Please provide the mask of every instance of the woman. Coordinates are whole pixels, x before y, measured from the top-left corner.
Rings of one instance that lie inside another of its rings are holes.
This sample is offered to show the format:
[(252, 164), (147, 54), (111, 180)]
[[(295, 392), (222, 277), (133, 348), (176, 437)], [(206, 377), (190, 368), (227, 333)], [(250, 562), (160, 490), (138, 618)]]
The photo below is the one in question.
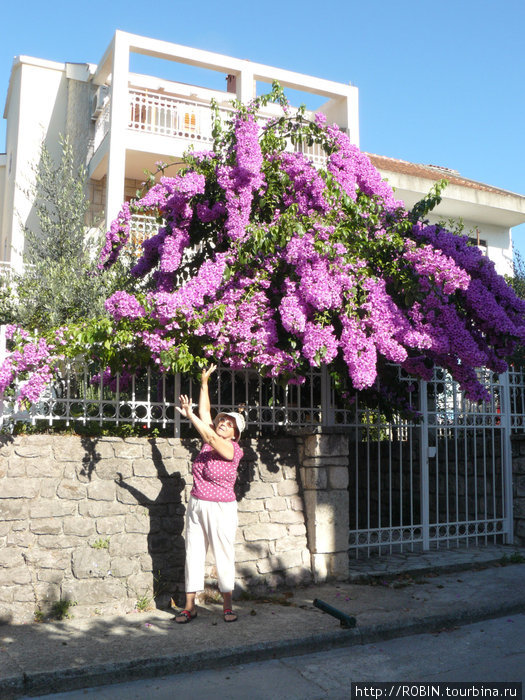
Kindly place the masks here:
[(187, 510), (185, 581), (186, 585), (186, 599), (185, 608), (175, 618), (176, 623), (187, 624), (196, 617), (195, 602), (196, 592), (204, 588), (205, 561), (207, 548), (211, 547), (215, 559), (218, 578), (219, 589), (223, 597), (223, 617), (226, 622), (233, 622), (238, 618), (232, 609), (232, 594), (235, 576), (234, 547), (237, 524), (237, 505), (234, 489), (238, 465), (244, 453), (237, 443), (245, 424), (244, 419), (239, 413), (219, 413), (213, 422), (211, 417), (208, 384), (209, 377), (217, 368), (213, 365), (202, 372), (198, 416), (193, 413), (190, 398), (184, 394), (180, 396), (180, 407), (176, 409), (190, 421), (202, 437), (204, 444), (192, 467), (193, 483)]

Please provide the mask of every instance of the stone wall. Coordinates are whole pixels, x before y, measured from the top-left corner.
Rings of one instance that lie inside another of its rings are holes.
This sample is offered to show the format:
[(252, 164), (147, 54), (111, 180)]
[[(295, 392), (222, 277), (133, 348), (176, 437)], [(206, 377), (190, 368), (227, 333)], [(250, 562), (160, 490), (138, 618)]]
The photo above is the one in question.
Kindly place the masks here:
[(525, 546), (525, 435), (513, 435), (512, 440), (513, 468), (513, 503), (514, 525), (514, 543), (518, 546)]
[[(192, 481), (190, 465), (200, 445), (197, 440), (121, 438), (84, 438), (76, 436), (38, 435), (0, 438), (0, 620), (17, 622), (32, 619), (37, 609), (47, 614), (53, 603), (66, 599), (78, 603), (74, 615), (132, 611), (138, 601), (154, 598), (159, 606), (168, 605), (171, 597), (180, 598), (184, 588), (184, 515)], [(239, 526), (236, 547), (238, 589), (307, 582), (311, 580), (311, 559), (307, 544), (303, 499), (298, 476), (298, 459), (295, 438), (243, 441), (245, 453), (236, 487), (239, 500)], [(214, 577), (211, 562), (207, 572)]]

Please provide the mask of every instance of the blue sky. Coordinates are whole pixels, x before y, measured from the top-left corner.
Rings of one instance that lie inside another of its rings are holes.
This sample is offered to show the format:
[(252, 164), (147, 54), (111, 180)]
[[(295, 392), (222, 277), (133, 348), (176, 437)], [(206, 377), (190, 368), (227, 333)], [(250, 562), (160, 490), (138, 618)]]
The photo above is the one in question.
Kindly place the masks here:
[[(329, 3), (267, 0), (258, 4), (231, 0), (190, 2), (145, 3), (134, 0), (94, 0), (74, 10), (70, 1), (58, 0), (46, 3), (29, 0), (4, 6), (0, 47), (0, 96), (4, 104), (13, 56), (23, 54), (56, 61), (98, 62), (116, 29), (170, 41), (343, 82), (351, 82), (359, 88), (361, 149), (414, 162), (437, 164), (457, 170), (464, 176), (525, 195), (525, 111), (524, 56), (525, 0), (444, 0), (435, 3), (428, 0), (333, 0)], [(513, 230), (518, 249), (525, 255), (525, 224)], [(5, 121), (0, 121), (0, 152), (5, 151)]]

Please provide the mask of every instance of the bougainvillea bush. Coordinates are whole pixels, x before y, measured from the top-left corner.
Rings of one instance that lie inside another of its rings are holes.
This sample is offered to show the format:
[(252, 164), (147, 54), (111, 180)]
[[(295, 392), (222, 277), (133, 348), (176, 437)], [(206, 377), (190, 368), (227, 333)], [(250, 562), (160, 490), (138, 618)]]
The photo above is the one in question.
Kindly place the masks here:
[[(83, 354), (107, 367), (106, 376), (121, 370), (131, 371), (151, 363), (164, 370), (189, 371), (213, 359), (235, 369), (253, 367), (284, 382), (301, 383), (309, 368), (327, 365), (340, 397), (352, 401), (357, 392), (369, 401), (404, 409), (411, 382), (398, 383), (398, 364), (412, 377), (429, 379), (435, 365), (447, 369), (472, 401), (488, 399), (486, 390), (477, 379), (476, 368), (486, 367), (498, 373), (506, 371), (506, 361), (516, 342), (525, 340), (525, 306), (486, 258), (464, 238), (426, 221), (424, 217), (439, 198), (439, 189), (408, 213), (368, 159), (336, 125), (327, 124), (323, 113), (308, 122), (302, 109), (291, 114), (277, 85), (271, 94), (247, 106), (237, 105), (229, 123), (215, 121), (213, 150), (187, 153), (183, 169), (174, 172), (162, 165), (136, 200), (125, 204), (108, 232), (99, 265), (109, 267), (127, 250), (132, 214), (155, 211), (159, 218), (158, 232), (142, 244), (142, 255), (129, 272), (137, 281), (136, 293), (119, 291), (106, 300), (107, 317), (91, 324), (63, 329), (30, 352), (19, 336), (18, 348), (0, 370), (0, 391), (23, 368), (47, 379), (54, 366), (42, 356)], [(282, 103), (282, 116), (263, 121), (257, 114), (271, 100)], [(308, 154), (312, 145), (319, 144), (326, 158), (315, 166)], [(23, 395), (33, 401), (42, 383), (34, 378)]]

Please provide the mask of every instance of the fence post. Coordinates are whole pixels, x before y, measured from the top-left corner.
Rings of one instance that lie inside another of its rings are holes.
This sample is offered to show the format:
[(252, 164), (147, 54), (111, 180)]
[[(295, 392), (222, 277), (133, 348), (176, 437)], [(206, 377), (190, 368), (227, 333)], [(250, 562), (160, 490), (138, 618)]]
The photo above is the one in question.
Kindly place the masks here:
[(335, 413), (332, 405), (331, 379), (327, 369), (326, 365), (323, 365), (321, 371), (321, 418), (323, 427), (331, 427), (335, 425)]
[(422, 417), (420, 425), (420, 467), (421, 471), (420, 494), (421, 521), (423, 550), (428, 552), (429, 548), (429, 461), (428, 428), (428, 405), (427, 382), (420, 379), (420, 410)]
[(175, 373), (174, 378), (174, 436), (176, 438), (180, 438), (180, 434), (181, 416), (179, 412), (176, 408), (176, 404), (180, 393), (180, 373)]
[(511, 436), (511, 409), (510, 392), (509, 371), (499, 376), (501, 391), (501, 425), (503, 432), (503, 479), (504, 501), (506, 528), (505, 543), (511, 544), (514, 538), (513, 517), (512, 451)]

